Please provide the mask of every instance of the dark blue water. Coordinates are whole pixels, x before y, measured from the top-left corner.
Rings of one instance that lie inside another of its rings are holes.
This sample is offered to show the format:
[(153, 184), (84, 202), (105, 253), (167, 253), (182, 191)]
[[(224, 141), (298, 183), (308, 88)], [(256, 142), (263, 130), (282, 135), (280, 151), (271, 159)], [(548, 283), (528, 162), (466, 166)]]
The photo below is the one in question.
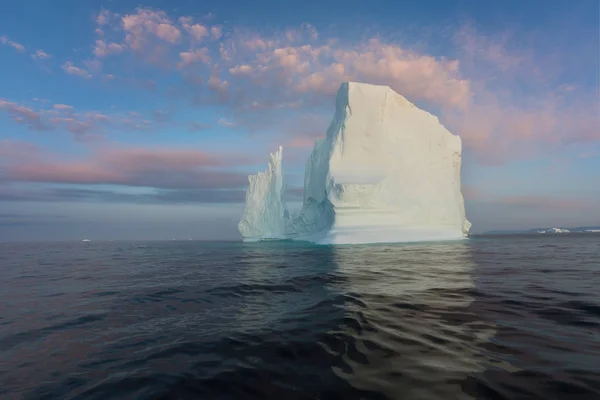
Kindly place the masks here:
[(489, 399), (600, 399), (600, 235), (585, 235), (478, 237), (462, 243), (320, 247), (288, 242), (254, 244), (183, 242), (114, 242), (23, 244), (0, 243), (0, 399)]

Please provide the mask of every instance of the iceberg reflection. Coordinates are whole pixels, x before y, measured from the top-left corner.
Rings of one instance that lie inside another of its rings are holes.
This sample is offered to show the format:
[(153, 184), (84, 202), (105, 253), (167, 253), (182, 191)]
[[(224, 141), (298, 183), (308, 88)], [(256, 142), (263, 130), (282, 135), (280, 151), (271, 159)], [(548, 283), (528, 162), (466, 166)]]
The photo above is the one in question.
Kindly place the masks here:
[(329, 334), (347, 342), (348, 346), (338, 354), (342, 362), (333, 368), (336, 374), (358, 389), (382, 392), (389, 398), (470, 398), (461, 387), (468, 377), (484, 370), (487, 363), (480, 349), (481, 344), (488, 341), (495, 333), (495, 327), (484, 322), (469, 308), (474, 300), (472, 295), (475, 284), (473, 276), (475, 267), (468, 242), (436, 244), (348, 246), (334, 247), (332, 259), (338, 269), (346, 278), (345, 292), (361, 300), (358, 308), (355, 303), (347, 305), (343, 323)]

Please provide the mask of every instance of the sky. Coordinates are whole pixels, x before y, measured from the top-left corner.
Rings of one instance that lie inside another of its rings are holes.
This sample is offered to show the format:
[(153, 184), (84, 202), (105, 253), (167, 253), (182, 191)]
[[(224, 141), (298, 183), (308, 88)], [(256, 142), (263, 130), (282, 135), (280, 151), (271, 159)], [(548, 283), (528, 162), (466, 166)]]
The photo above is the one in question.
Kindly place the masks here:
[(600, 4), (597, 0), (501, 1), (299, 1), (108, 1), (39, 1), (3, 3), (0, 25), (0, 240), (143, 239), (239, 239), (236, 226), (242, 211), (248, 174), (266, 169), (268, 154), (282, 144), (289, 190), (286, 196), (292, 207), (300, 203), (304, 165), (316, 138), (323, 136), (333, 116), (335, 92), (342, 81), (355, 81), (388, 85), (416, 105), (432, 113), (463, 142), (462, 188), (473, 232), (555, 226), (600, 225), (600, 111), (599, 92)]

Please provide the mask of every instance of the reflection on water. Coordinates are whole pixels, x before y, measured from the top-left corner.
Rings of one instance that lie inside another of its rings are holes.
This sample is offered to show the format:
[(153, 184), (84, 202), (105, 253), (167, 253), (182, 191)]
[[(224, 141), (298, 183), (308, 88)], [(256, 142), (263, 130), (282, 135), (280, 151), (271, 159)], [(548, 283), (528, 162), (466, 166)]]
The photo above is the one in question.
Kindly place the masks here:
[(482, 322), (468, 308), (474, 300), (472, 294), (475, 266), (468, 243), (442, 244), (355, 246), (341, 246), (335, 249), (333, 259), (339, 271), (347, 277), (345, 291), (359, 297), (362, 304), (358, 307), (350, 304), (346, 309), (346, 318), (356, 321), (356, 325), (340, 330), (361, 356), (357, 358), (350, 353), (339, 355), (345, 360), (346, 368), (335, 371), (355, 387), (384, 393), (389, 398), (471, 398), (462, 392), (461, 383), (468, 375), (484, 370), (484, 360), (477, 346), (494, 334), (493, 325)]
[(241, 248), (243, 268), (235, 279), (238, 283), (237, 292), (246, 294), (244, 303), (238, 310), (239, 328), (247, 331), (253, 329), (258, 332), (265, 330), (284, 332), (300, 326), (308, 332), (313, 332), (321, 321), (332, 322), (340, 313), (339, 309), (330, 307), (325, 310), (323, 306), (337, 294), (334, 286), (328, 284), (335, 279), (332, 260), (333, 248), (326, 246), (313, 246), (308, 244), (291, 242), (272, 242), (268, 243), (244, 243)]
[(223, 243), (173, 242), (18, 245), (0, 244), (0, 291), (5, 308), (0, 316), (0, 398), (163, 399), (175, 398), (258, 399), (437, 399), (590, 398), (599, 394), (600, 306), (596, 288), (600, 285), (597, 264), (600, 245), (594, 241), (561, 242), (562, 238), (522, 239), (480, 238), (458, 243), (395, 245), (319, 246), (292, 242), (250, 243)]

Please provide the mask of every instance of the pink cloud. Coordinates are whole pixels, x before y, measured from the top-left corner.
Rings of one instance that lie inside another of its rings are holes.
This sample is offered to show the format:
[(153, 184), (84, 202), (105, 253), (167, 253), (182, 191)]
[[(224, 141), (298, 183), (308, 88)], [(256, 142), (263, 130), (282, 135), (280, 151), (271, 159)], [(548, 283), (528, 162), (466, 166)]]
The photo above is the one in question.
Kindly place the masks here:
[(106, 114), (95, 111), (89, 111), (75, 112), (74, 106), (63, 104), (54, 104), (51, 109), (40, 108), (35, 109), (6, 100), (0, 99), (0, 111), (5, 111), (17, 124), (25, 124), (35, 130), (54, 130), (71, 132), (76, 140), (84, 140), (99, 139), (106, 134), (121, 131), (149, 131), (154, 129), (158, 126), (164, 126), (164, 122), (170, 122), (170, 113), (160, 110), (155, 110), (153, 118), (149, 119), (137, 113), (131, 113), (125, 116), (121, 113), (113, 114)]
[(188, 66), (195, 63), (199, 61), (203, 62), (205, 64), (211, 63), (211, 58), (208, 53), (208, 48), (202, 48), (191, 51), (185, 52), (181, 52), (180, 55), (181, 60), (180, 64), (179, 64), (181, 68)]
[(174, 24), (164, 11), (154, 11), (149, 9), (139, 8), (135, 14), (125, 15), (122, 19), (122, 24), (126, 35), (125, 40), (132, 50), (142, 51), (152, 37), (156, 37), (170, 43), (175, 43), (181, 38), (181, 32)]
[(502, 98), (491, 89), (483, 88), (478, 91), (478, 100), (459, 111), (448, 109), (442, 110), (441, 119), (453, 131), (460, 134), (466, 147), (475, 153), (481, 162), (487, 164), (501, 164), (511, 159), (522, 159), (539, 155), (550, 148), (567, 144), (600, 141), (600, 118), (597, 112), (600, 107), (598, 100), (582, 98), (572, 101), (557, 95), (560, 91), (542, 93), (545, 99), (519, 105), (513, 97)]
[(74, 118), (57, 117), (49, 119), (49, 120), (53, 125), (64, 128), (73, 134), (80, 135), (88, 133), (94, 130), (95, 128), (92, 122), (79, 120)]
[(100, 26), (106, 25), (109, 24), (110, 20), (112, 19), (113, 13), (107, 10), (102, 9), (98, 14), (96, 18), (96, 23)]
[(211, 27), (211, 34), (214, 39), (220, 39), (222, 36), (222, 28), (219, 26), (215, 26)]
[(531, 53), (523, 50), (509, 49), (509, 44), (513, 36), (506, 32), (504, 34), (491, 36), (485, 36), (478, 33), (473, 24), (469, 23), (461, 26), (455, 33), (453, 39), (460, 47), (465, 57), (465, 61), (470, 62), (482, 61), (487, 63), (493, 65), (495, 71), (509, 72), (521, 69), (526, 65), (530, 65), (533, 61)]
[(86, 162), (74, 162), (72, 163), (35, 163), (14, 165), (8, 168), (8, 171), (13, 180), (18, 181), (41, 182), (68, 183), (113, 183), (117, 184), (123, 182), (123, 176), (115, 171), (105, 170), (101, 169), (94, 165), (87, 164)]
[(155, 33), (157, 37), (166, 41), (173, 43), (177, 42), (181, 36), (180, 30), (176, 27), (167, 23), (161, 23), (156, 26)]
[(253, 67), (249, 66), (250, 65), (242, 64), (244, 65), (240, 65), (230, 68), (228, 72), (232, 75), (240, 75), (249, 74), (253, 72)]
[(17, 42), (10, 40), (8, 37), (4, 36), (0, 36), (0, 43), (14, 48), (15, 49), (20, 52), (24, 52), (25, 51), (25, 47), (21, 44)]
[(113, 54), (118, 54), (124, 50), (124, 46), (113, 42), (107, 43), (102, 40), (96, 40), (96, 44), (94, 50), (94, 55), (98, 57), (102, 57)]
[(73, 75), (75, 75), (86, 78), (91, 78), (92, 76), (87, 70), (79, 67), (74, 66), (72, 62), (71, 61), (67, 61), (62, 65), (62, 69), (67, 73)]
[(73, 108), (73, 106), (62, 104), (54, 104), (53, 108), (57, 110), (72, 110)]
[(440, 105), (454, 107), (464, 106), (470, 102), (472, 94), (469, 80), (461, 78), (459, 68), (459, 61), (433, 57), (394, 45), (382, 43), (380, 39), (372, 39), (355, 50), (337, 50), (334, 54), (335, 63), (331, 63), (328, 75), (339, 79), (343, 77), (352, 80), (365, 80), (372, 83), (387, 84), (400, 93), (413, 100), (423, 100)]
[(0, 161), (5, 161), (9, 160), (13, 161), (25, 158), (29, 158), (33, 156), (37, 156), (39, 151), (38, 147), (34, 144), (26, 142), (20, 141), (16, 141), (8, 139), (3, 139), (5, 140), (0, 140)]
[(196, 24), (192, 23), (192, 18), (188, 17), (180, 17), (179, 20), (186, 32), (187, 31), (197, 42), (205, 38), (210, 36), (209, 29), (205, 26), (201, 24), (196, 23)]
[(563, 209), (570, 209), (568, 210), (586, 208), (590, 206), (590, 204), (580, 199), (570, 198), (561, 198), (538, 196), (529, 196), (525, 195), (523, 196), (518, 196), (504, 197), (499, 200), (503, 204), (536, 208)]
[[(335, 37), (323, 37), (314, 26), (307, 24), (265, 34), (236, 28), (225, 33), (220, 25), (211, 25), (209, 20), (184, 16), (177, 18), (161, 10), (139, 8), (123, 16), (103, 9), (95, 19), (103, 35), (93, 46), (95, 58), (132, 51), (138, 59), (159, 67), (164, 71), (181, 73), (181, 87), (169, 88), (178, 96), (188, 96), (195, 104), (224, 106), (239, 128), (283, 130), (293, 145), (301, 145), (305, 132), (290, 133), (289, 125), (278, 120), (275, 113), (285, 108), (297, 113), (314, 113), (317, 106), (330, 105), (341, 82), (352, 80), (387, 85), (418, 105), (438, 115), (442, 123), (461, 137), (466, 148), (476, 154), (481, 163), (499, 164), (511, 159), (535, 156), (553, 147), (600, 140), (599, 106), (597, 93), (590, 94), (573, 83), (560, 80), (560, 58), (553, 56), (538, 57), (531, 40), (509, 32), (486, 37), (474, 29), (474, 24), (466, 24), (450, 33), (450, 41), (456, 47), (447, 52), (453, 57), (434, 56), (421, 48), (412, 47), (376, 36), (348, 43)], [(103, 64), (94, 58), (78, 67), (68, 60), (62, 67), (68, 73), (88, 78), (96, 76), (122, 83), (127, 82), (142, 84), (137, 77), (127, 78), (112, 74), (99, 74)], [(149, 126), (141, 120), (130, 124), (132, 129), (146, 130)], [(70, 121), (72, 130), (84, 130), (84, 124)], [(15, 120), (23, 123), (26, 117), (14, 116)], [(64, 127), (70, 122), (60, 121)], [(200, 40), (204, 47), (197, 48)]]
[[(132, 186), (147, 186), (161, 188), (229, 188), (243, 187), (247, 182), (247, 175), (228, 171), (230, 167), (252, 164), (256, 162), (253, 158), (239, 154), (218, 154), (186, 149), (142, 148), (106, 148), (94, 149), (92, 155), (83, 160), (66, 161), (57, 154), (40, 153), (36, 147), (20, 142), (0, 142), (3, 159), (9, 161), (0, 166), (0, 174), (3, 170), (5, 178), (13, 182), (39, 182), (69, 184), (112, 184)], [(35, 155), (31, 154), (32, 149), (36, 150)]]
[(137, 148), (128, 148), (126, 149), (109, 149), (99, 154), (98, 157), (102, 164), (111, 165), (119, 169), (133, 171), (153, 169), (185, 170), (197, 167), (222, 167), (230, 165), (231, 160), (223, 159), (220, 155), (202, 152), (197, 150), (177, 149), (159, 149)]
[(42, 50), (38, 49), (35, 53), (31, 55), (32, 58), (36, 60), (43, 60), (48, 59), (52, 57), (51, 55)]
[[(274, 39), (244, 36), (220, 49), (234, 64), (228, 68), (229, 74), (250, 79), (252, 84), (263, 87), (265, 82), (277, 87), (279, 91), (297, 92), (297, 96), (308, 93), (332, 96), (343, 81), (355, 80), (378, 84), (386, 84), (411, 99), (428, 101), (434, 104), (456, 107), (463, 107), (470, 102), (472, 94), (469, 81), (461, 77), (458, 60), (447, 60), (425, 55), (374, 39), (347, 48), (330, 44), (315, 45), (304, 43), (297, 45), (284, 44), (283, 39)], [(297, 37), (288, 32), (286, 40), (298, 41)], [(236, 59), (244, 59), (243, 63), (235, 63)], [(232, 50), (226, 52), (227, 46)]]
[(225, 95), (226, 94), (229, 87), (229, 82), (225, 80), (222, 80), (216, 76), (212, 75), (208, 80), (207, 84), (209, 89), (221, 95)]
[(86, 118), (97, 121), (105, 121), (107, 122), (111, 120), (112, 119), (108, 116), (104, 114), (95, 112), (87, 112), (85, 115)]
[(16, 103), (0, 99), (0, 110), (3, 110), (11, 116), (16, 123), (29, 125), (28, 126), (35, 130), (47, 130), (52, 129), (52, 127), (43, 122), (40, 114), (32, 109), (18, 104)]

